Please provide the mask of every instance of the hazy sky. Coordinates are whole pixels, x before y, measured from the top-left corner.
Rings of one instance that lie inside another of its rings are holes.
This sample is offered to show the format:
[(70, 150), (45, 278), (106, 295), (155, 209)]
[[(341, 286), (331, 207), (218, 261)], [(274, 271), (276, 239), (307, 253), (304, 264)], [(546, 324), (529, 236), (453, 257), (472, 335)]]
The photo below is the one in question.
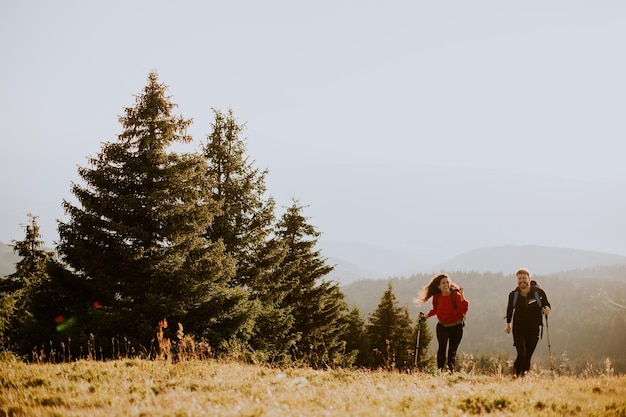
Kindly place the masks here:
[(0, 2), (0, 178), (3, 193), (0, 208), (0, 242), (23, 238), (27, 212), (37, 215), (46, 241), (57, 240), (56, 219), (64, 218), (60, 203), (78, 177), (76, 171), (100, 150), (101, 142), (114, 141), (122, 130), (117, 118), (146, 84), (148, 72), (156, 69), (182, 115), (193, 120), (194, 150), (209, 133), (213, 109), (232, 109), (239, 121), (247, 124), (248, 152), (259, 168), (269, 168), (268, 191), (282, 207), (293, 196), (309, 207), (306, 212), (326, 240), (377, 243), (445, 256), (476, 247), (509, 244), (542, 244), (626, 254), (626, 2), (621, 0), (505, 1), (248, 1), (23, 1)]

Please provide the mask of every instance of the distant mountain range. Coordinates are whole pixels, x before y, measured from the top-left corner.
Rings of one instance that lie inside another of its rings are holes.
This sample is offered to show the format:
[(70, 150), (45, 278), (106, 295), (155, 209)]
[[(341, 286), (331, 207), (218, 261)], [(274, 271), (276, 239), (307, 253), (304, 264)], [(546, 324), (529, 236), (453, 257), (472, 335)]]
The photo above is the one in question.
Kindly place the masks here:
[(532, 245), (517, 246), (513, 245), (475, 249), (444, 260), (433, 260), (429, 262), (424, 256), (420, 257), (373, 246), (350, 243), (321, 243), (320, 247), (329, 264), (336, 266), (330, 277), (343, 285), (362, 279), (384, 279), (392, 277), (405, 277), (417, 273), (436, 273), (442, 271), (464, 271), (512, 273), (522, 267), (529, 269), (534, 274), (547, 274), (599, 266), (626, 265), (626, 256), (583, 250)]
[(517, 269), (524, 267), (535, 273), (543, 275), (553, 273), (599, 266), (626, 265), (626, 256), (581, 250), (531, 245), (525, 246), (510, 246), (476, 249), (456, 256), (439, 265), (439, 269), (452, 270), (463, 270), (467, 271), (512, 273)]
[[(344, 285), (363, 279), (384, 279), (392, 277), (405, 277), (418, 273), (436, 273), (442, 271), (464, 271), (513, 273), (517, 269), (522, 267), (527, 268), (534, 274), (547, 274), (578, 269), (583, 269), (599, 266), (626, 265), (626, 256), (591, 251), (533, 245), (518, 246), (512, 245), (497, 247), (475, 249), (444, 260), (422, 256), (413, 256), (408, 253), (370, 245), (354, 243), (320, 242), (319, 249), (330, 265), (334, 265), (335, 269), (328, 277)], [(15, 264), (20, 258), (14, 254), (12, 246), (0, 242), (0, 276), (5, 276), (15, 272)]]
[[(11, 274), (15, 272), (16, 268), (15, 267), (16, 263), (20, 260), (20, 257), (15, 254), (11, 245), (0, 242), (0, 277), (4, 277)], [(44, 250), (51, 252), (54, 250), (50, 248), (44, 248)]]
[(14, 254), (12, 246), (0, 242), (0, 276), (3, 277), (12, 273), (15, 272), (15, 263), (19, 261), (19, 257)]

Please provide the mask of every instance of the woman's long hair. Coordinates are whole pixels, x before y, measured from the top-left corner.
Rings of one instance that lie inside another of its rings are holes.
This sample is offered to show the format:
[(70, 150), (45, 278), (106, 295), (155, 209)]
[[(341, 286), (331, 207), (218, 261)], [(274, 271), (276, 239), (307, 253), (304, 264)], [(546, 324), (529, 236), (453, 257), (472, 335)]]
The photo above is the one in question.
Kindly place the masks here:
[[(446, 278), (450, 279), (448, 275), (444, 273), (437, 275), (433, 277), (428, 285), (423, 288), (421, 292), (419, 297), (415, 299), (415, 302), (419, 304), (424, 304), (428, 299), (437, 294), (441, 293), (439, 286), (442, 279)], [(459, 287), (450, 280), (450, 291), (458, 291)]]

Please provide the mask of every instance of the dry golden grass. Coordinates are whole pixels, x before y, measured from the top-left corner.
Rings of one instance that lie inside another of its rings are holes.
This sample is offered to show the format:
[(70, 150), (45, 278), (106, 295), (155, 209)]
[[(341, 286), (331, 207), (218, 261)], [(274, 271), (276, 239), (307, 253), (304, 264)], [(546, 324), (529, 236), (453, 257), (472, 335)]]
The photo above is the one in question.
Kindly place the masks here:
[(383, 372), (339, 370), (319, 371), (308, 369), (274, 369), (261, 366), (211, 361), (191, 361), (174, 364), (162, 361), (121, 360), (106, 362), (82, 361), (72, 363), (33, 365), (12, 361), (0, 363), (0, 416), (361, 416), (459, 416), (488, 414), (510, 416), (540, 415), (545, 416), (626, 416), (626, 377), (583, 378), (534, 375), (521, 379), (495, 376), (472, 376), (460, 373), (454, 375), (406, 374)]

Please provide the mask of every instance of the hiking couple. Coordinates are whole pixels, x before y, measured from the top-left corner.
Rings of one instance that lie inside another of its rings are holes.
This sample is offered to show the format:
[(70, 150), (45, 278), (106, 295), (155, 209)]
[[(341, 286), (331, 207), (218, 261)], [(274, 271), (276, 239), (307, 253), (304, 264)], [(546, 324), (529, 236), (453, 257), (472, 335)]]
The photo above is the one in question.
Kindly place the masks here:
[[(517, 288), (509, 294), (507, 308), (505, 333), (513, 333), (514, 345), (517, 351), (517, 357), (514, 363), (514, 373), (515, 377), (525, 375), (530, 368), (530, 361), (539, 339), (539, 330), (542, 325), (542, 314), (548, 315), (550, 311), (550, 304), (544, 291), (537, 286), (535, 281), (531, 281), (531, 276), (529, 271), (525, 269), (516, 270)], [(428, 285), (424, 287), (419, 298), (414, 301), (422, 305), (432, 296), (432, 308), (426, 315), (419, 313), (419, 320), (424, 320), (432, 316), (437, 316), (436, 336), (438, 341), (437, 360), (438, 369), (442, 372), (447, 368), (448, 372), (452, 373), (455, 367), (457, 350), (463, 337), (464, 318), (469, 308), (469, 303), (464, 296), (464, 289), (452, 282), (447, 274), (439, 274), (434, 277)], [(513, 324), (511, 329), (511, 320)]]

